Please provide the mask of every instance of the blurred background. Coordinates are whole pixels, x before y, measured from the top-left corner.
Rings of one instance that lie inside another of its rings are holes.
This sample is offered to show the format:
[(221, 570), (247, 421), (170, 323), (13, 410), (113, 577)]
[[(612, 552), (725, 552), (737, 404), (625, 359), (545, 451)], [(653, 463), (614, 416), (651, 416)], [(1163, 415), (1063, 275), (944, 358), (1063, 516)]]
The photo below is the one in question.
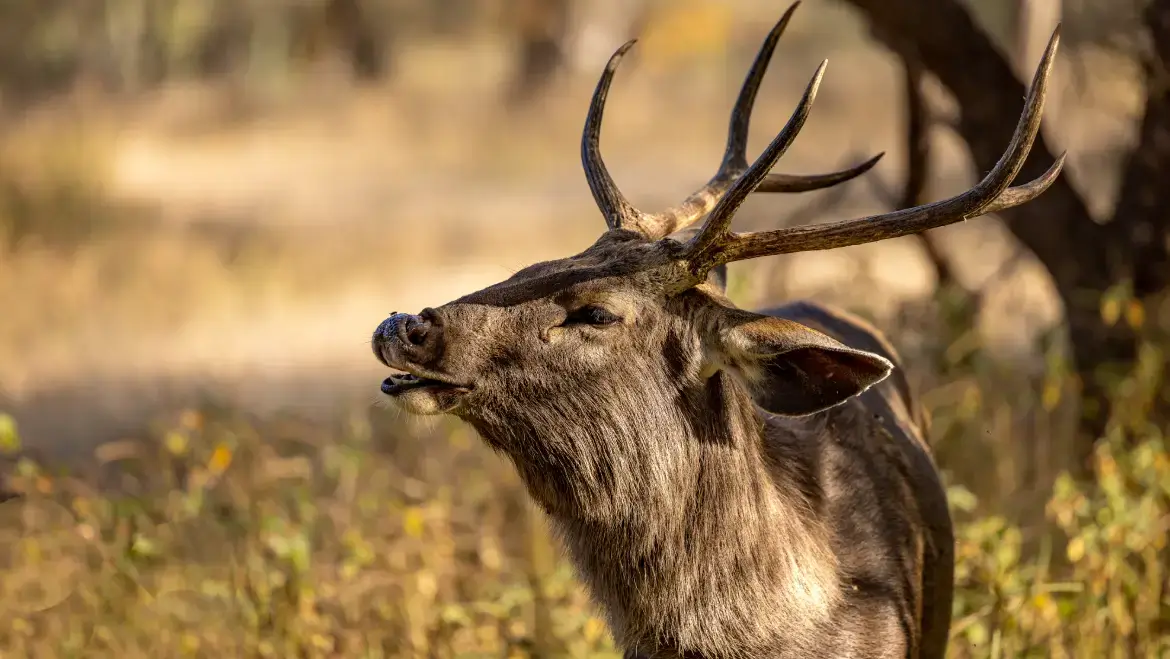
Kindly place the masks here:
[[(763, 36), (788, 5), (770, 0), (14, 0), (0, 5), (0, 443), (6, 487), (23, 495), (0, 507), (7, 528), (0, 644), (5, 656), (482, 656), (618, 656), (510, 470), (458, 423), (414, 421), (374, 405), (383, 370), (368, 351), (369, 334), (388, 313), (439, 305), (532, 263), (586, 248), (604, 227), (579, 167), (579, 136), (592, 89), (611, 51), (633, 35), (641, 39), (615, 79), (602, 140), (609, 169), (633, 203), (649, 209), (676, 203), (716, 170), (734, 97)], [(1164, 563), (1170, 520), (1170, 463), (1162, 440), (1170, 401), (1160, 381), (1170, 317), (1170, 2), (1157, 0), (806, 0), (781, 41), (753, 113), (752, 156), (779, 131), (821, 58), (830, 62), (811, 120), (777, 170), (798, 174), (834, 170), (886, 152), (870, 174), (827, 192), (751, 198), (735, 221), (744, 230), (841, 219), (936, 200), (967, 189), (1005, 149), (1029, 79), (1057, 22), (1063, 36), (1046, 109), (1044, 135), (1021, 179), (1069, 151), (1063, 177), (1045, 196), (1016, 211), (885, 243), (732, 264), (730, 294), (743, 307), (811, 296), (864, 314), (891, 336), (934, 420), (931, 432), (962, 528), (953, 656), (1170, 656), (1170, 595)]]

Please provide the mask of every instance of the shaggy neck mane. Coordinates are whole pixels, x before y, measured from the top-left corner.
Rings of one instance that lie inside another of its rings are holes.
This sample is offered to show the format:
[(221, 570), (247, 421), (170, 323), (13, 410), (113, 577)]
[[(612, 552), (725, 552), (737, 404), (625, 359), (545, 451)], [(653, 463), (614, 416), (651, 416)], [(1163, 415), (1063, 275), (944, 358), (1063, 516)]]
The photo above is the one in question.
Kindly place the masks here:
[(808, 423), (783, 423), (760, 412), (745, 390), (724, 373), (718, 373), (695, 393), (674, 392), (674, 406), (653, 405), (650, 400), (671, 400), (649, 392), (610, 413), (575, 408), (585, 395), (549, 397), (559, 406), (539, 412), (516, 410), (497, 419), (472, 421), (488, 443), (510, 456), (533, 497), (547, 510), (593, 596), (606, 612), (617, 639), (647, 649), (657, 646), (719, 656), (723, 647), (801, 649), (839, 598), (838, 568), (824, 527), (817, 519), (823, 496), (816, 484), (816, 442)]

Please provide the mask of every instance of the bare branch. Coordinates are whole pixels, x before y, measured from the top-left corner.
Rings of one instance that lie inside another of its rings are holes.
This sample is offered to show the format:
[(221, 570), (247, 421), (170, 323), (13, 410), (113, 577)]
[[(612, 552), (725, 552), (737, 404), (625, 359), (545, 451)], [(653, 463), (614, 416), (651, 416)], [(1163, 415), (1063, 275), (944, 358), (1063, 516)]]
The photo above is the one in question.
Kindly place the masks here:
[[(925, 191), (930, 174), (930, 141), (929, 130), (933, 122), (922, 87), (926, 71), (915, 54), (908, 52), (902, 54), (906, 125), (905, 132), (907, 159), (907, 173), (900, 200), (896, 200), (895, 209), (916, 207), (926, 203)], [(957, 280), (950, 265), (930, 232), (923, 232), (916, 235), (935, 272), (937, 285), (941, 288), (954, 285)]]

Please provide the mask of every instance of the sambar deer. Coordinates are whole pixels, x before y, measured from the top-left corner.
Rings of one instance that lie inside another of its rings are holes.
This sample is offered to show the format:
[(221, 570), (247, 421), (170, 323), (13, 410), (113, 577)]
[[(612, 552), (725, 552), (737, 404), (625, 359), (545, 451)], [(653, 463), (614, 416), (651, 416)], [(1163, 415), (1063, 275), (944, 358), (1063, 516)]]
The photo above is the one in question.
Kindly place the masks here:
[[(1047, 81), (1060, 34), (1054, 33), (1031, 85), (1018, 126), (1006, 153), (981, 182), (952, 199), (856, 220), (738, 234), (728, 229), (735, 211), (752, 191), (793, 192), (827, 187), (862, 173), (873, 161), (842, 173), (807, 176), (769, 174), (804, 124), (825, 68), (822, 62), (786, 126), (750, 167), (744, 154), (751, 107), (773, 50), (794, 10), (794, 4), (768, 35), (747, 76), (732, 114), (723, 165), (707, 184), (673, 209), (654, 214), (636, 210), (619, 191), (599, 155), (599, 133), (607, 91), (628, 42), (612, 56), (596, 88), (583, 130), (582, 158), (588, 183), (609, 230), (579, 255), (528, 266), (504, 281), (417, 315), (393, 313), (372, 334), (376, 358), (399, 372), (383, 381), (381, 392), (415, 415), (451, 414), (471, 424), (491, 447), (509, 458), (557, 532), (626, 657), (929, 657), (943, 657), (950, 625), (953, 579), (953, 537), (946, 496), (926, 441), (922, 414), (890, 344), (877, 330), (850, 314), (802, 301), (757, 313), (735, 308), (717, 282), (726, 263), (764, 256), (853, 245), (911, 234), (1025, 203), (1041, 194), (1059, 176), (1064, 156), (1036, 181), (1010, 188), (1038, 134)], [(683, 231), (704, 218), (692, 235)]]

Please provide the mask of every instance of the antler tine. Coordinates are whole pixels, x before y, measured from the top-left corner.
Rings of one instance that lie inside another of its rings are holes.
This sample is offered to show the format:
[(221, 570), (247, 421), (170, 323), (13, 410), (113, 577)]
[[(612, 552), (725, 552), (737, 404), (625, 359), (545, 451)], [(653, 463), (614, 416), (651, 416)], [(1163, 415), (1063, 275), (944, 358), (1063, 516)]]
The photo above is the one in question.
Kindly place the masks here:
[(581, 156), (586, 178), (594, 198), (609, 229), (632, 228), (638, 231), (639, 219), (644, 215), (626, 199), (608, 172), (600, 153), (600, 130), (607, 97), (616, 68), (627, 51), (636, 43), (636, 39), (631, 39), (616, 50), (609, 60), (596, 86), (586, 119), (581, 142)]
[[(760, 85), (780, 39), (801, 2), (797, 0), (788, 8), (765, 38), (745, 78), (730, 117), (727, 142), (723, 159), (717, 172), (707, 183), (677, 206), (658, 213), (643, 215), (640, 221), (648, 236), (654, 238), (671, 235), (688, 227), (706, 215), (748, 167), (746, 152), (751, 116)], [(844, 183), (867, 172), (884, 156), (880, 154), (854, 167), (831, 173), (809, 175), (769, 174), (756, 191), (774, 193), (798, 193), (818, 190)]]
[(917, 233), (1023, 204), (1042, 194), (1059, 176), (1065, 160), (1063, 153), (1041, 177), (1020, 186), (1009, 187), (1021, 169), (1039, 132), (1048, 81), (1059, 42), (1060, 30), (1059, 24), (1052, 36), (1032, 81), (1020, 119), (1008, 148), (985, 178), (969, 190), (952, 198), (916, 207), (873, 216), (832, 223), (734, 235), (711, 236), (723, 240), (695, 253), (690, 265), (695, 272), (705, 272), (716, 264), (786, 253), (827, 249), (867, 243)]
[(997, 199), (982, 210), (979, 215), (994, 214), (1027, 203), (1041, 194), (1052, 184), (1059, 175), (1067, 154), (1062, 153), (1044, 174), (1037, 178), (1022, 185), (1010, 187), (1001, 194)]
[(872, 169), (884, 156), (884, 151), (859, 164), (849, 168), (832, 173), (809, 175), (797, 175), (777, 173), (769, 173), (754, 192), (760, 193), (799, 193), (820, 190), (841, 184), (858, 177)]
[[(606, 99), (617, 65), (636, 40), (628, 41), (612, 55), (597, 84), (587, 116), (581, 144), (582, 161), (591, 191), (610, 229), (622, 228), (637, 231), (651, 239), (663, 238), (693, 224), (713, 208), (748, 166), (746, 151), (752, 109), (760, 86), (778, 42), (795, 11), (802, 4), (797, 0), (785, 12), (764, 40), (743, 83), (729, 122), (727, 145), (719, 170), (707, 183), (677, 206), (662, 212), (649, 214), (635, 208), (622, 194), (609, 174), (600, 154), (600, 131)], [(757, 188), (760, 192), (781, 193), (800, 193), (828, 188), (853, 179), (869, 171), (885, 154), (880, 154), (856, 166), (836, 172), (810, 175), (768, 174)]]
[(733, 182), (748, 166), (746, 152), (752, 111), (759, 88), (778, 43), (793, 15), (800, 4), (799, 0), (789, 7), (766, 36), (743, 82), (730, 116), (725, 152), (718, 171), (707, 183), (689, 196), (677, 206), (644, 218), (645, 226), (650, 237), (660, 237), (669, 235), (687, 227), (702, 217), (712, 208)]
[(687, 257), (694, 267), (711, 259), (730, 235), (729, 226), (734, 215), (745, 199), (763, 183), (769, 171), (793, 143), (803, 126), (810, 112), (828, 61), (824, 59), (810, 81), (797, 107), (782, 130), (752, 165), (737, 179), (715, 205), (701, 230), (688, 242)]
[(761, 45), (743, 82), (729, 119), (727, 143), (721, 165), (713, 180), (725, 181), (729, 182), (748, 167), (746, 152), (752, 112), (759, 88), (769, 66), (779, 40), (785, 31), (793, 15), (801, 3), (797, 0), (784, 13), (770, 31)]

